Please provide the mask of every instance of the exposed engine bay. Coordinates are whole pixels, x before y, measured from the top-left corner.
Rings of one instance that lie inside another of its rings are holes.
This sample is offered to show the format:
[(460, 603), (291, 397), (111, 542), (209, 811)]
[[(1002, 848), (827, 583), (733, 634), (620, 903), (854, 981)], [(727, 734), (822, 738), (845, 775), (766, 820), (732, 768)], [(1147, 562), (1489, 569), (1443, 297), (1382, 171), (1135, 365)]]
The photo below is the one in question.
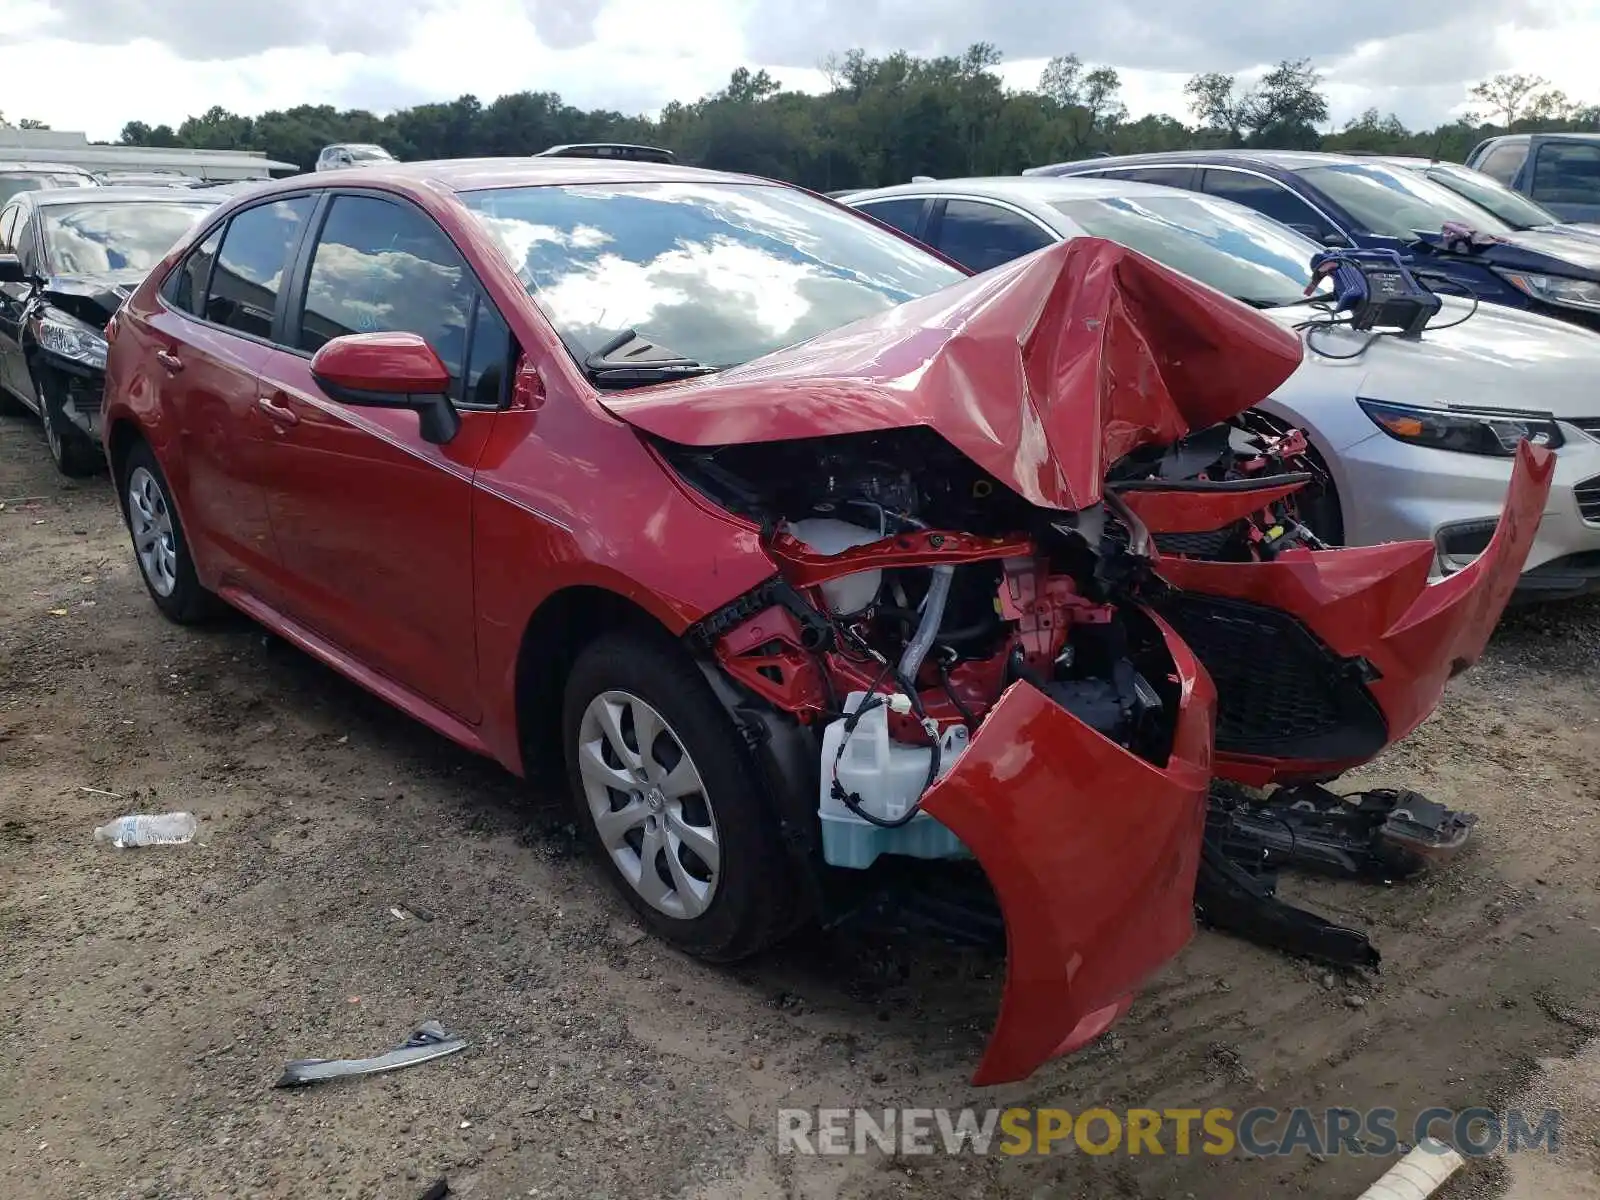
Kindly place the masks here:
[(908, 429), (863, 435), (667, 452), (680, 475), (709, 498), (760, 525), (781, 577), (703, 620), (693, 633), (736, 681), (822, 733), (824, 851), (832, 865), (867, 866), (882, 851), (943, 858), (960, 850), (942, 838), (897, 833), (917, 820), (920, 796), (946, 770), (1008, 685), (1025, 679), (1094, 731), (1160, 767), (1171, 744), (1172, 664), (1163, 637), (1134, 596), (1153, 581), (1143, 527), (1114, 497), (1081, 513), (1050, 512), (1029, 505), (926, 429)]

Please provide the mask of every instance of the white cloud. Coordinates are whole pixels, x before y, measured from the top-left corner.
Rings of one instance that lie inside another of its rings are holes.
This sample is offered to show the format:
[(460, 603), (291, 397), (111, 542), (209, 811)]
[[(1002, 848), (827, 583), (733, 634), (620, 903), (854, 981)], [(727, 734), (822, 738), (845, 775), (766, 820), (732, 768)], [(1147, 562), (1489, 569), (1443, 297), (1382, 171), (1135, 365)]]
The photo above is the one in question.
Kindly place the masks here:
[[(203, 0), (11, 0), (0, 39), (0, 112), (111, 139), (128, 120), (175, 124), (216, 104), (246, 115), (305, 102), (388, 110), (472, 92), (485, 102), (506, 91), (555, 90), (575, 106), (652, 112), (671, 99), (690, 101), (722, 86), (735, 66), (765, 66), (786, 85), (814, 90), (825, 85), (817, 65), (824, 48), (954, 50), (963, 39), (987, 36), (1005, 50), (1041, 55), (1009, 61), (1003, 74), (1016, 87), (1035, 83), (1046, 54), (1076, 50), (1092, 62), (1095, 39), (1126, 28), (1142, 10), (1108, 0), (1090, 25), (1047, 20), (1050, 35), (1022, 38), (1014, 33), (1042, 0), (1018, 0), (991, 6), (970, 0), (811, 0), (834, 15), (779, 46), (777, 34), (807, 7), (795, 0), (457, 0), (279, 0), (252, 6)], [(1321, 41), (1290, 21), (1276, 20), (1241, 31), (1220, 0), (1163, 0), (1170, 29), (1119, 65), (1129, 112), (1184, 115), (1183, 80), (1196, 70), (1259, 71), (1256, 58), (1312, 52), (1326, 76), (1336, 124), (1371, 106), (1395, 111), (1411, 126), (1435, 122), (1464, 107), (1469, 83), (1497, 69), (1542, 74), (1574, 97), (1600, 102), (1591, 48), (1600, 44), (1600, 12), (1594, 0), (1384, 0), (1381, 27), (1339, 17), (1339, 37)], [(1387, 30), (1383, 38), (1364, 43), (1349, 30)]]

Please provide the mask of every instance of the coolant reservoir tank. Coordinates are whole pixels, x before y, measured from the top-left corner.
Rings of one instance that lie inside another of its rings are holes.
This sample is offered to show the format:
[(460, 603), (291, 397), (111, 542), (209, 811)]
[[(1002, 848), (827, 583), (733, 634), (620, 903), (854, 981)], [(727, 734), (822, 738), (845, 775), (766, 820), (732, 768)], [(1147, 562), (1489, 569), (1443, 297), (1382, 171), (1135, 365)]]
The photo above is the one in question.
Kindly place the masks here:
[[(833, 556), (851, 548), (880, 540), (883, 535), (871, 529), (831, 518), (811, 518), (790, 524), (789, 533), (818, 553)], [(838, 615), (852, 615), (870, 606), (878, 594), (882, 580), (882, 570), (869, 570), (834, 579), (819, 586), (831, 612)]]

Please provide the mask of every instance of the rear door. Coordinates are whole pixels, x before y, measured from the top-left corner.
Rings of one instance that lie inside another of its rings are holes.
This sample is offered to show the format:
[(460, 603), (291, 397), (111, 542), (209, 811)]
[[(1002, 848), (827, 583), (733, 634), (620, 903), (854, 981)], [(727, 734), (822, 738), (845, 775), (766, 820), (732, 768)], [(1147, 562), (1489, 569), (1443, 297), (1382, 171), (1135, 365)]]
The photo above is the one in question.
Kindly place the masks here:
[(163, 284), (158, 308), (139, 335), (146, 343), (139, 354), (159, 395), (161, 419), (153, 435), (176, 443), (175, 450), (162, 456), (197, 556), (207, 564), (212, 586), (238, 586), (274, 604), (282, 599), (274, 584), (278, 569), (261, 479), (263, 447), (270, 430), (256, 413), (257, 374), (268, 353), (285, 278), (315, 206), (315, 195), (302, 194), (243, 209), (197, 244)]
[[(33, 403), (31, 384), (27, 383), (20, 343), (23, 314), (33, 290), (30, 285), (23, 283), (0, 283), (0, 387)], [(16, 231), (27, 218), (28, 210), (18, 202), (0, 208), (0, 253), (15, 254)]]
[[(507, 402), (513, 349), (508, 327), (449, 238), (430, 216), (398, 197), (370, 192), (332, 192), (318, 216), (319, 231), (299, 258), (285, 339), (268, 354), (261, 376), (259, 411), (272, 428), (267, 477), (268, 505), (293, 616), (379, 672), (470, 723), (479, 718), (472, 549), (472, 477), (498, 411)], [(422, 439), (415, 411), (341, 405), (321, 390), (311, 371), (312, 354), (328, 341), (347, 333), (408, 330), (426, 338), (448, 368), (463, 424), (451, 443), (436, 446)]]

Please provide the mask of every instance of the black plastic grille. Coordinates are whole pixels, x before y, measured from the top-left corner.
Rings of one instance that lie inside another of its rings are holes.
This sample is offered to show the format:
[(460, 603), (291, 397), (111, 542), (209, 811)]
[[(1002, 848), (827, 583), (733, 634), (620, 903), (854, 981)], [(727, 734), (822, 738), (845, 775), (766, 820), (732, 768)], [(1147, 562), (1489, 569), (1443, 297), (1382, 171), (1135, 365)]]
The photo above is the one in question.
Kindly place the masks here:
[(1180, 593), (1162, 600), (1157, 609), (1195, 653), (1212, 677), (1218, 692), (1216, 747), (1222, 752), (1313, 761), (1361, 758), (1377, 753), (1388, 739), (1385, 719), (1351, 663), (1337, 657), (1298, 620), (1281, 611), (1242, 601)]
[(1157, 548), (1162, 552), (1205, 560), (1219, 560), (1235, 536), (1235, 529), (1231, 525), (1220, 530), (1197, 533), (1168, 533), (1153, 535)]
[(1574, 487), (1574, 493), (1581, 515), (1585, 521), (1600, 523), (1600, 475), (1581, 482)]

